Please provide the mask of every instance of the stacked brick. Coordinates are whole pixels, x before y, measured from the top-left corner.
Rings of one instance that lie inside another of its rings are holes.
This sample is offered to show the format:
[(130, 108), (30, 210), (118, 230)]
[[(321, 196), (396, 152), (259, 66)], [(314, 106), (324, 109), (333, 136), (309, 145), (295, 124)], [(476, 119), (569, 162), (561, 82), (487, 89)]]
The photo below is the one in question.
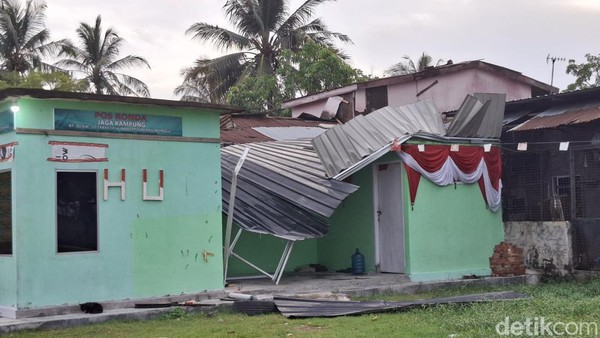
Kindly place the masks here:
[(493, 277), (501, 277), (523, 275), (525, 274), (525, 267), (524, 262), (523, 249), (516, 246), (508, 242), (502, 242), (495, 246), (493, 255), (490, 258), (490, 266)]

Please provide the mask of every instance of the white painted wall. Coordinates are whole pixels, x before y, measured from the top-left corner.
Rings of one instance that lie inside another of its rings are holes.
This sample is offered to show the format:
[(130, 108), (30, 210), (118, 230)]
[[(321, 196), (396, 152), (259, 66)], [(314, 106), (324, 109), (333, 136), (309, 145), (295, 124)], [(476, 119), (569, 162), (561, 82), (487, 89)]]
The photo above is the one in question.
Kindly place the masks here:
[[(400, 106), (428, 99), (433, 100), (440, 113), (458, 109), (465, 98), (467, 94), (482, 93), (505, 93), (507, 101), (531, 98), (531, 86), (482, 69), (475, 68), (434, 77), (430, 77), (412, 82), (397, 84), (388, 86), (388, 104), (392, 106)], [(298, 117), (302, 112), (319, 117), (326, 102), (326, 98), (314, 102), (297, 106), (292, 108), (292, 117)], [(355, 110), (360, 113), (366, 110), (366, 89), (358, 89), (355, 93)], [(416, 94), (437, 80), (438, 83), (417, 98)]]

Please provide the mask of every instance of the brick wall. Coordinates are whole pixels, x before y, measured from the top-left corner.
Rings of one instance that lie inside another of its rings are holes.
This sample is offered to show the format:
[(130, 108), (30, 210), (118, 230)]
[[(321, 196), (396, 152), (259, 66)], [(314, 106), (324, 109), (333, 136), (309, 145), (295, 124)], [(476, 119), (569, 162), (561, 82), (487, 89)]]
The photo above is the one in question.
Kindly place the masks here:
[(493, 277), (500, 277), (521, 275), (525, 275), (525, 266), (524, 262), (523, 249), (518, 247), (515, 245), (508, 242), (502, 242), (495, 246), (493, 255), (490, 258), (490, 266)]

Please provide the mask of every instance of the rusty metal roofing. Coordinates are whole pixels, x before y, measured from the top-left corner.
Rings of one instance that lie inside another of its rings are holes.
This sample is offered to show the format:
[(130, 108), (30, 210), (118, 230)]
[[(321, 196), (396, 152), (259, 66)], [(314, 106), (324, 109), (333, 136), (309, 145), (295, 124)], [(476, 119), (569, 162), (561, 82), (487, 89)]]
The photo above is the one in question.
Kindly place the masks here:
[[(227, 144), (236, 144), (271, 141), (276, 140), (256, 130), (256, 128), (271, 127), (307, 127), (318, 128), (322, 126), (327, 127), (337, 124), (326, 121), (310, 120), (305, 120), (296, 118), (278, 117), (269, 117), (262, 114), (234, 114), (232, 115), (226, 115), (221, 117), (221, 142)], [(290, 133), (295, 132), (290, 130)]]
[(384, 107), (365, 116), (360, 115), (343, 125), (336, 126), (313, 139), (312, 143), (325, 168), (327, 175), (332, 178), (345, 170), (358, 163), (364, 158), (374, 153), (381, 152), (381, 149), (389, 145), (395, 138), (422, 132), (443, 136), (445, 132), (441, 116), (432, 101), (422, 101), (399, 107)]
[(537, 129), (552, 128), (558, 127), (564, 125), (570, 125), (589, 122), (600, 119), (600, 106), (596, 105), (595, 107), (564, 107), (551, 109), (542, 113), (509, 130), (510, 131), (525, 131)]
[(328, 218), (332, 215), (339, 204), (351, 193), (357, 190), (357, 186), (347, 183), (327, 179), (322, 165), (309, 141), (276, 141), (230, 146), (221, 149), (222, 191), (223, 210), (227, 212), (229, 205), (229, 193), (231, 185), (232, 171), (246, 146), (251, 148), (238, 177), (238, 184), (234, 212), (234, 221), (245, 230), (257, 233), (274, 235), (278, 237), (297, 240), (324, 236), (329, 230)]

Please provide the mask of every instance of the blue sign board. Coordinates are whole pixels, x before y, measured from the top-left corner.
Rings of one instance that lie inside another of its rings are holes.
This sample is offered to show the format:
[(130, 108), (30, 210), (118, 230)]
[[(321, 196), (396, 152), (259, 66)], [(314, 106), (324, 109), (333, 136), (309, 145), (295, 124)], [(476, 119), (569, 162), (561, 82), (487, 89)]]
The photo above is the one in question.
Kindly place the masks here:
[(67, 109), (55, 109), (54, 114), (55, 130), (62, 130), (94, 132), (152, 135), (169, 136), (182, 136), (182, 121), (181, 117), (151, 115), (141, 114), (88, 111)]

